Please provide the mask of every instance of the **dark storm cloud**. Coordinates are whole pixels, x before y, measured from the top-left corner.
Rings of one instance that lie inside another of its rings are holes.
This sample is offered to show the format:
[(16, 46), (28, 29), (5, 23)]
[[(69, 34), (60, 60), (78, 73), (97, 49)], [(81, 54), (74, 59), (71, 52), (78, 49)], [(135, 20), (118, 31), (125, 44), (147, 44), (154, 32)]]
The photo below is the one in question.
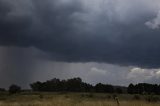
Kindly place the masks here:
[[(140, 2), (136, 1), (132, 3), (132, 1), (123, 0), (122, 2), (116, 3), (115, 0), (107, 0), (106, 2), (102, 0), (97, 1), (93, 0), (93, 5), (90, 0), (83, 1), (77, 0), (36, 0), (29, 0), (26, 2), (18, 0), (0, 0), (0, 44), (4, 46), (8, 46), (8, 45), (24, 47), (32, 46), (37, 48), (48, 53), (49, 57), (54, 60), (60, 61), (73, 62), (88, 62), (92, 61), (99, 62), (103, 62), (121, 65), (129, 65), (147, 67), (153, 68), (160, 67), (160, 42), (159, 44), (160, 36), (160, 30), (156, 29), (154, 30), (147, 27), (147, 25), (151, 25), (155, 23), (155, 22), (150, 23), (145, 25), (146, 22), (151, 20), (157, 16), (158, 9), (152, 9), (153, 6), (151, 0), (144, 1), (144, 0)], [(98, 7), (96, 3), (100, 4)], [(99, 2), (103, 2), (101, 4)]]

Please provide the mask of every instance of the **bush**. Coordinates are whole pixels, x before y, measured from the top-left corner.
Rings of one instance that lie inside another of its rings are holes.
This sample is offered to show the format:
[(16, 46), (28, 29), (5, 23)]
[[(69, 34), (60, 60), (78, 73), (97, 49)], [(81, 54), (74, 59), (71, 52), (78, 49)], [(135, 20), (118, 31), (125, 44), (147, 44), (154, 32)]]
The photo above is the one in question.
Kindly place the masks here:
[(117, 88), (115, 89), (116, 93), (120, 94), (124, 93), (123, 92), (121, 88)]
[(87, 95), (89, 98), (93, 98), (95, 96), (91, 93)]
[(106, 97), (107, 99), (111, 99), (112, 98), (111, 95), (107, 95)]
[(81, 97), (92, 98), (95, 96), (91, 93), (88, 94), (81, 94)]
[(17, 86), (19, 85), (14, 85), (14, 84), (9, 87), (9, 92), (10, 94), (14, 94), (20, 92), (21, 91), (21, 87)]
[(134, 95), (133, 98), (135, 100), (140, 100), (141, 99), (140, 95)]
[(147, 95), (146, 99), (145, 97), (146, 101), (151, 102), (158, 102), (160, 99), (158, 96), (149, 95), (148, 97)]
[(118, 96), (115, 94), (113, 94), (112, 97), (114, 99)]
[(7, 91), (3, 88), (0, 88), (0, 92), (2, 92)]
[(39, 96), (40, 99), (43, 99), (44, 97), (41, 93)]

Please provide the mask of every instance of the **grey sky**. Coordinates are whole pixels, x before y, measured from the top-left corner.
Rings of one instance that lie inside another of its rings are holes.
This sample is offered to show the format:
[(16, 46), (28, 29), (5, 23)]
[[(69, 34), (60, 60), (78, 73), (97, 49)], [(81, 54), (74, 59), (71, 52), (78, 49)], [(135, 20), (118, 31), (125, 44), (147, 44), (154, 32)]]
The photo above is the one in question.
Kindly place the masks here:
[[(146, 82), (157, 83), (159, 80), (160, 56), (160, 35), (159, 37), (160, 31), (159, 29), (160, 25), (160, 1), (158, 0), (132, 0), (44, 0), (0, 0), (0, 59), (0, 66), (1, 86), (7, 86), (11, 83), (18, 83), (24, 86), (28, 83), (37, 80), (46, 80), (53, 77), (66, 78), (80, 76), (86, 81), (92, 83), (100, 82), (117, 84), (121, 85), (125, 85), (131, 82)], [(137, 77), (137, 81), (133, 79)]]

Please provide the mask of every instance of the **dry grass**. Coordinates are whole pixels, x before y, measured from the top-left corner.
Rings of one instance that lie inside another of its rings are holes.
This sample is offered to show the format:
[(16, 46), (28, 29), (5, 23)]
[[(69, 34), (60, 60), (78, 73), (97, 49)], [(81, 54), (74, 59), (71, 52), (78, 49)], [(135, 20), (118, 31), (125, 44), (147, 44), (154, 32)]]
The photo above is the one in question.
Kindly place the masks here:
[[(6, 98), (8, 99), (2, 100), (0, 102), (0, 106), (117, 106), (117, 104), (115, 100), (101, 97), (100, 99), (99, 95), (97, 99), (97, 97), (87, 96), (80, 94), (44, 94), (46, 95), (42, 94), (44, 95), (15, 95), (8, 97)], [(147, 102), (144, 100), (120, 100), (120, 106), (160, 106), (160, 102), (150, 102), (152, 103)]]
[[(58, 99), (60, 100), (41, 101), (37, 101), (27, 102), (8, 102), (10, 103), (5, 102), (1, 102), (0, 105), (1, 106), (117, 106), (116, 102), (112, 101), (83, 101), (79, 103), (76, 103), (70, 100)], [(123, 101), (119, 104), (122, 106), (160, 106), (160, 103), (149, 103), (142, 101), (144, 102), (140, 101)]]

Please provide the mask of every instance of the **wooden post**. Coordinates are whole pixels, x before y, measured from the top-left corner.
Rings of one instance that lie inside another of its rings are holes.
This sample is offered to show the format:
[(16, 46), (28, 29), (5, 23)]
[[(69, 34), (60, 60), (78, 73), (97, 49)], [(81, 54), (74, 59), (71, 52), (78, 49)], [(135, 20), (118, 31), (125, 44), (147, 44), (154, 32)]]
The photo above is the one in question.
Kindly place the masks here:
[(120, 105), (118, 97), (115, 97), (116, 103), (117, 101), (117, 106), (121, 106)]

